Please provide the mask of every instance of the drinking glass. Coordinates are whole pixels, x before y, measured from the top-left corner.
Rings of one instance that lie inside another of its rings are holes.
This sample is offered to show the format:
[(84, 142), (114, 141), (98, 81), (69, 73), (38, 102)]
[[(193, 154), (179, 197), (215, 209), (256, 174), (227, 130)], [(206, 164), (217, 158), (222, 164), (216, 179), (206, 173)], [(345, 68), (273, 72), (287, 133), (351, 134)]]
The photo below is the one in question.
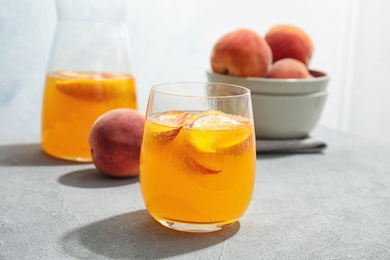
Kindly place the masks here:
[(250, 202), (254, 188), (256, 157), (255, 138), (250, 91), (243, 87), (228, 84), (210, 83), (170, 83), (157, 85), (151, 88), (147, 108), (140, 162), (140, 185), (143, 199), (147, 209), (154, 219), (163, 225), (172, 229), (193, 232), (208, 232), (222, 229), (237, 221), (245, 212)]
[(126, 25), (126, 0), (56, 0), (57, 16), (57, 21), (48, 64), (43, 99), (41, 133), (41, 144), (44, 151), (52, 156), (69, 160), (82, 161), (91, 161), (91, 155), (88, 140), (88, 136), (93, 123), (101, 114), (116, 108), (128, 108), (137, 109), (136, 90), (135, 78), (132, 72), (130, 53), (130, 42)]

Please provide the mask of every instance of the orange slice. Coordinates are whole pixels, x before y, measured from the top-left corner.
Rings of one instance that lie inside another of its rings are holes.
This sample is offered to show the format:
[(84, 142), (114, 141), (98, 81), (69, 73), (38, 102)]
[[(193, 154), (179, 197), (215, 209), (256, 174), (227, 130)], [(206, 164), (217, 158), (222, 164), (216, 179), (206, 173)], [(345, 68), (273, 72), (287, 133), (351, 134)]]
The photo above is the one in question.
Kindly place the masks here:
[(234, 154), (233, 152), (244, 149), (245, 146), (249, 146), (246, 140), (252, 141), (249, 137), (252, 133), (252, 126), (249, 120), (240, 116), (231, 115), (218, 111), (208, 111), (203, 113), (185, 126), (185, 130), (184, 131), (187, 144), (187, 156), (194, 169), (203, 173), (212, 173), (214, 174), (222, 172), (225, 158), (227, 154)]
[(248, 119), (239, 116), (217, 113), (219, 114), (206, 114), (199, 117), (189, 124), (186, 127), (188, 135), (188, 143), (199, 151), (206, 153), (213, 153), (219, 150), (236, 145), (244, 141), (252, 132), (252, 127)]
[(225, 153), (223, 154), (239, 155), (255, 150), (254, 141), (254, 137), (253, 139), (254, 134), (252, 133), (243, 141), (239, 143), (232, 146), (226, 147), (219, 151)]

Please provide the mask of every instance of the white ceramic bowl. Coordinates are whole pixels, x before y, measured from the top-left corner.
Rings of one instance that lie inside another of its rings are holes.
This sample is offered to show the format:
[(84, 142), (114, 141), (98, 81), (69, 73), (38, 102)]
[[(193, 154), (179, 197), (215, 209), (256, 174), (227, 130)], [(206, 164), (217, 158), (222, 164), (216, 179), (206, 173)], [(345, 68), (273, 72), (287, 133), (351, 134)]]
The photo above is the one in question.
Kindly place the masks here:
[(323, 72), (316, 70), (310, 70), (310, 72), (313, 76), (313, 78), (307, 79), (276, 79), (266, 78), (244, 77), (239, 77), (215, 73), (211, 71), (206, 71), (209, 82), (223, 83), (227, 83), (234, 84), (246, 87), (251, 90), (251, 93), (265, 94), (280, 95), (296, 95), (307, 94), (326, 91), (329, 79), (327, 74)]
[(308, 136), (309, 134), (317, 124), (320, 118), (328, 93), (325, 91), (311, 94), (299, 95), (288, 95), (284, 96), (280, 95), (268, 95), (251, 93), (256, 137), (264, 139), (285, 139), (300, 138)]

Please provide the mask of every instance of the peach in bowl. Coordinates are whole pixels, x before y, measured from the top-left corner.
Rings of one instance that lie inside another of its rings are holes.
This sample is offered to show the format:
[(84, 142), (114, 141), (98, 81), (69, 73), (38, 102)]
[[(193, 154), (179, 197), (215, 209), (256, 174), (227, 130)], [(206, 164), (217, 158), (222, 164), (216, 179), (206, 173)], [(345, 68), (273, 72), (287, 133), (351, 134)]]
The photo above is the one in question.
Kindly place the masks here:
[(208, 82), (212, 82), (227, 83), (244, 86), (251, 90), (252, 101), (256, 138), (263, 139), (285, 139), (302, 138), (308, 136), (318, 123), (320, 118), (328, 95), (327, 88), (329, 78), (327, 74), (323, 72), (315, 70), (309, 70), (313, 77), (304, 79), (282, 79), (251, 77), (241, 77), (219, 74), (211, 71), (207, 71)]

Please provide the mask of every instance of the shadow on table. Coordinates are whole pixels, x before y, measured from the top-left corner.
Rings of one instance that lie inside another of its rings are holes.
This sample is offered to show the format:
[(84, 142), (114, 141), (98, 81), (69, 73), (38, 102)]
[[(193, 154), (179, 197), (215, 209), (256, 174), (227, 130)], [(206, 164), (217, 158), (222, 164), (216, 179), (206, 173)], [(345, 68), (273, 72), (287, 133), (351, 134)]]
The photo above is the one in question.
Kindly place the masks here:
[(6, 145), (0, 146), (0, 165), (17, 166), (47, 166), (64, 165), (68, 165), (81, 164), (78, 162), (72, 162), (58, 159), (51, 157), (44, 153), (39, 143), (34, 143), (32, 144), (16, 144)]
[(298, 155), (318, 155), (320, 156), (325, 154), (322, 152), (310, 152), (304, 153), (306, 152), (295, 152), (285, 153), (277, 152), (273, 153), (270, 152), (266, 153), (257, 153), (257, 159), (260, 160), (269, 160), (283, 158), (290, 157)]
[(127, 178), (114, 178), (107, 176), (100, 172), (95, 168), (87, 169), (76, 170), (68, 173), (62, 176), (58, 179), (59, 183), (64, 185), (69, 186), (80, 188), (101, 188), (122, 186), (131, 184), (138, 183), (139, 179), (138, 176), (131, 177)]
[(293, 154), (281, 153), (257, 153), (257, 159), (260, 160), (267, 160), (281, 158), (292, 156), (293, 156)]
[(92, 258), (98, 256), (102, 256), (117, 259), (159, 259), (188, 253), (206, 248), (222, 242), (228, 239), (236, 234), (240, 228), (239, 222), (224, 230), (216, 232), (199, 234), (197, 233), (188, 233), (171, 230), (157, 223), (149, 214), (146, 210), (139, 210), (99, 221), (72, 231), (66, 234), (61, 238), (60, 243), (67, 254), (76, 258)]

